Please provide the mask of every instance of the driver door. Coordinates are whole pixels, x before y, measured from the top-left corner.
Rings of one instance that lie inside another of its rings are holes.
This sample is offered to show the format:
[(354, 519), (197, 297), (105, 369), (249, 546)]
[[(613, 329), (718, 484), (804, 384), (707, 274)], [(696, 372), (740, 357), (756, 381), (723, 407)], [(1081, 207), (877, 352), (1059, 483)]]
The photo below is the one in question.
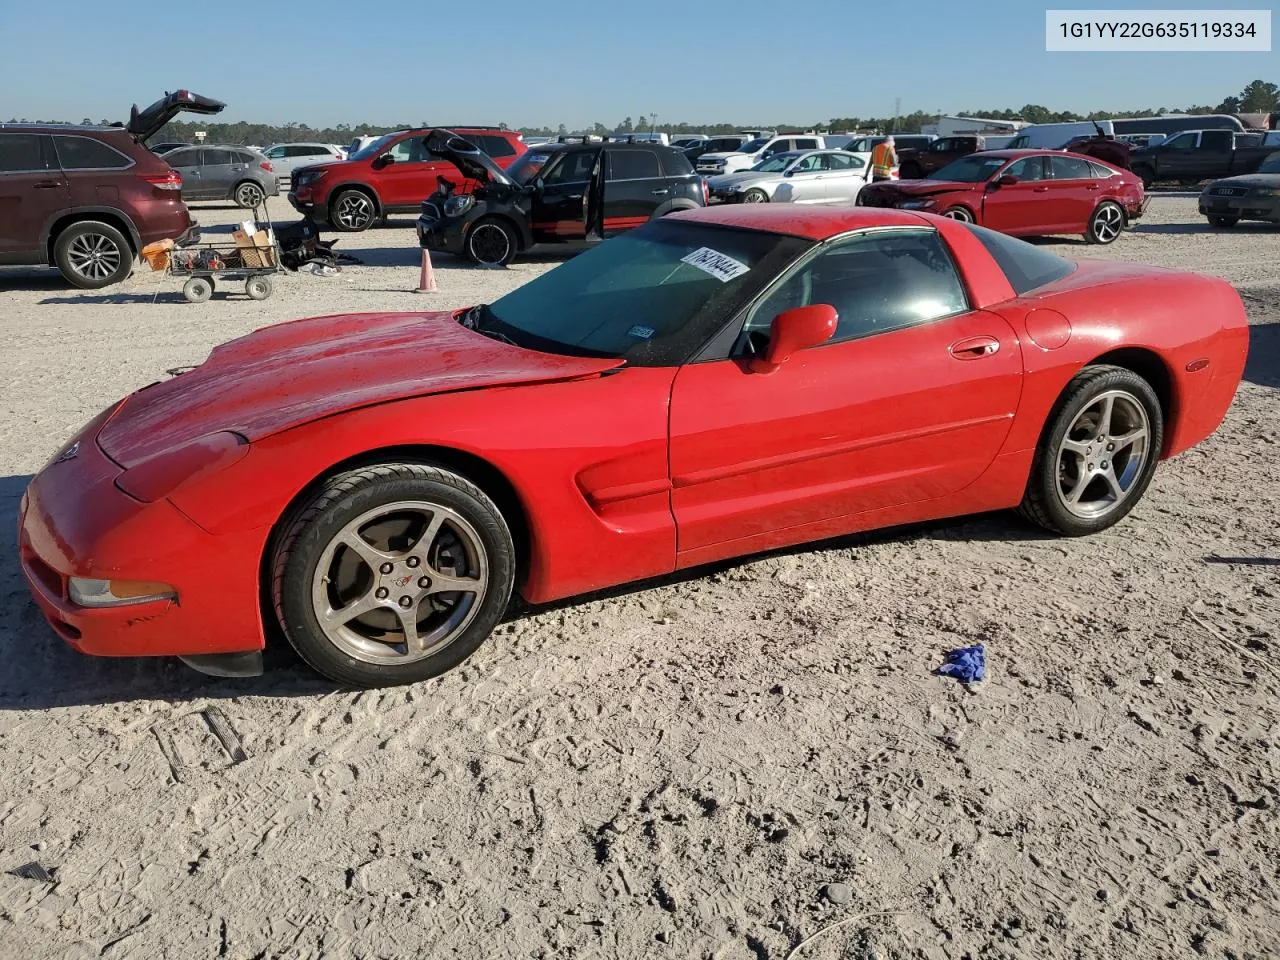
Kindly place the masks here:
[(453, 180), (461, 189), (466, 180), (454, 164), (440, 159), (428, 152), (424, 137), (416, 136), (400, 140), (383, 152), (390, 155), (395, 161), (379, 168), (374, 184), (380, 195), (384, 209), (395, 208), (405, 209), (414, 208), (437, 189), (437, 176), (444, 176)]
[[(746, 552), (856, 530), (859, 513), (931, 500), (960, 490), (980, 477), (997, 455), (1009, 431), (1020, 393), (1022, 362), (1016, 334), (999, 315), (970, 309), (952, 258), (936, 230), (908, 228), (870, 232), (827, 244), (779, 280), (748, 311), (744, 327), (731, 356), (683, 365), (673, 384), (670, 420), (671, 501), (678, 529), (678, 566), (684, 567)], [(771, 373), (750, 372), (745, 359), (765, 346), (773, 318), (784, 309), (824, 302), (836, 308), (840, 323), (832, 341), (797, 353)]]
[[(990, 229), (1012, 234), (1027, 234), (1039, 230), (1047, 231), (1057, 225), (1050, 194), (1050, 185), (1042, 156), (1021, 159), (999, 171), (986, 185), (983, 197), (982, 225)], [(1018, 177), (1018, 184), (996, 186), (995, 180), (1006, 174)]]
[(822, 203), (826, 197), (825, 181), (827, 174), (824, 154), (811, 154), (802, 158), (784, 173), (784, 182), (790, 185), (792, 202), (799, 203)]
[(541, 178), (542, 187), (533, 200), (531, 223), (534, 233), (543, 239), (558, 240), (579, 240), (585, 238), (588, 207), (588, 195), (600, 150), (596, 147), (564, 151), (557, 162), (553, 162)]

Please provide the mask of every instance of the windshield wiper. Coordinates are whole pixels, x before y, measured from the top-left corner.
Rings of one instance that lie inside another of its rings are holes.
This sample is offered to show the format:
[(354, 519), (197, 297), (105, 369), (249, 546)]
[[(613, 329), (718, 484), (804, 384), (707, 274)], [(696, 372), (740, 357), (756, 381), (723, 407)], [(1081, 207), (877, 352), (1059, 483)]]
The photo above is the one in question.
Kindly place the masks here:
[(490, 317), (494, 317), (487, 304), (478, 304), (463, 312), (459, 317), (459, 323), (464, 327), (485, 336), (513, 346), (521, 346), (515, 340), (500, 331), (484, 326), (483, 322), (486, 312)]

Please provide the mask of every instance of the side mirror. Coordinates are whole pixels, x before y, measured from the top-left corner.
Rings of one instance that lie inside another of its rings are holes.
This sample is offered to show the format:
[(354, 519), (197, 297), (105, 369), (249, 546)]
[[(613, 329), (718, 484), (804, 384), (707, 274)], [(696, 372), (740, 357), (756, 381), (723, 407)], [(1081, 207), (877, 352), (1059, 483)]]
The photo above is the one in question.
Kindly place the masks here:
[(794, 175), (795, 171), (794, 169), (788, 169), (783, 172), (784, 177), (790, 177)]
[(542, 192), (545, 187), (545, 182), (542, 177), (538, 177), (533, 181), (533, 185), (534, 189), (538, 192)]
[(1011, 186), (1015, 185), (1019, 182), (1019, 178), (1017, 176), (1009, 174), (1005, 174), (995, 179), (993, 186)]
[(772, 373), (796, 352), (830, 341), (836, 330), (839, 317), (835, 308), (827, 304), (815, 304), (809, 306), (793, 308), (777, 315), (771, 325), (769, 343), (763, 355), (751, 358), (748, 367), (752, 373)]
[(395, 163), (395, 157), (390, 153), (381, 154), (376, 160), (377, 167), (384, 167)]

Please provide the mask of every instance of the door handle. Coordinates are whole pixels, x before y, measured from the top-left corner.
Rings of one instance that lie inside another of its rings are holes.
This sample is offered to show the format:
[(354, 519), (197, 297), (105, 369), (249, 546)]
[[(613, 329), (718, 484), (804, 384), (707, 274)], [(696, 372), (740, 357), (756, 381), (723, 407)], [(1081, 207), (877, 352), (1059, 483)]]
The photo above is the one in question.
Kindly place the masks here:
[(61, 182), (54, 180), (37, 181), (33, 186), (34, 189), (55, 189), (61, 187)]
[(568, 195), (567, 198), (569, 200), (580, 200), (584, 197), (581, 193), (576, 195)]
[(1041, 186), (1033, 188), (1033, 192), (1048, 192), (1049, 188), (1048, 186)]
[(1086, 189), (1092, 191), (1097, 191), (1100, 187), (1096, 184), (1089, 183), (1091, 184), (1086, 184)]
[(651, 191), (651, 195), (666, 195), (670, 192), (668, 188), (664, 188), (662, 189), (656, 189)]
[(957, 359), (964, 360), (977, 359), (993, 355), (999, 350), (1000, 344), (996, 338), (983, 336), (965, 339), (952, 344), (948, 351)]

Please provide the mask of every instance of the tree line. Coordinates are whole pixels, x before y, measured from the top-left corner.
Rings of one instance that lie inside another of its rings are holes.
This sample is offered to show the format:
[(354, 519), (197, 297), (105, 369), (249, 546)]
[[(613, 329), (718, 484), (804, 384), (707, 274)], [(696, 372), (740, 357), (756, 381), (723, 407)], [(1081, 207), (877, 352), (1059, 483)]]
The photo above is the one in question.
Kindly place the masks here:
[[(875, 131), (914, 133), (937, 120), (938, 114), (918, 110), (905, 115), (881, 117), (836, 117), (810, 123), (775, 123), (762, 124), (659, 122), (655, 114), (628, 116), (612, 127), (597, 121), (589, 127), (570, 129), (563, 124), (552, 127), (520, 127), (525, 136), (607, 135), (636, 132), (664, 132), (672, 136), (700, 134), (721, 135), (755, 127), (786, 133), (808, 131)], [(206, 142), (265, 146), (285, 142), (319, 142), (346, 145), (358, 136), (374, 136), (403, 129), (432, 126), (426, 121), (385, 125), (367, 124), (314, 127), (298, 121), (277, 125), (244, 122), (213, 122), (174, 120), (152, 138), (154, 142), (194, 142), (196, 131), (206, 131)], [(1028, 104), (1018, 109), (1005, 108), (959, 111), (959, 115), (1035, 123), (1066, 122), (1117, 117), (1153, 117), (1168, 113), (1207, 114), (1265, 113), (1271, 115), (1273, 128), (1280, 108), (1280, 85), (1255, 79), (1237, 95), (1225, 97), (1217, 106), (1195, 105), (1179, 109), (1156, 108), (1097, 110), (1087, 113), (1052, 111), (1042, 105)], [(512, 129), (501, 122), (501, 129)], [(87, 117), (81, 123), (92, 123)]]

